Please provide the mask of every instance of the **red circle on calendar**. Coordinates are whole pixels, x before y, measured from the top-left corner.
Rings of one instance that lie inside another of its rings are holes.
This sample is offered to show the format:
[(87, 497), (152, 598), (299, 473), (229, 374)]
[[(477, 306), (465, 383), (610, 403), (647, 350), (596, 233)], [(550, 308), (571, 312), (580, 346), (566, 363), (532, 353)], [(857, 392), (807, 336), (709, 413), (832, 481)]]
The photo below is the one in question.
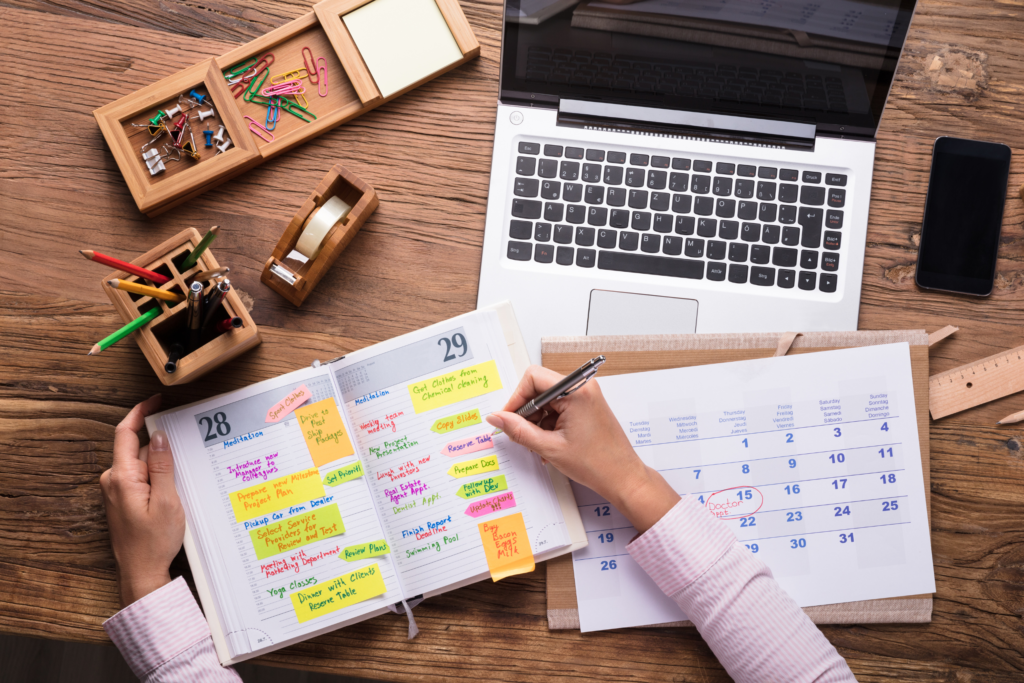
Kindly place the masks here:
[(755, 486), (736, 486), (713, 493), (706, 500), (705, 507), (718, 518), (724, 520), (738, 519), (752, 515), (759, 511), (763, 505), (764, 500), (763, 495)]

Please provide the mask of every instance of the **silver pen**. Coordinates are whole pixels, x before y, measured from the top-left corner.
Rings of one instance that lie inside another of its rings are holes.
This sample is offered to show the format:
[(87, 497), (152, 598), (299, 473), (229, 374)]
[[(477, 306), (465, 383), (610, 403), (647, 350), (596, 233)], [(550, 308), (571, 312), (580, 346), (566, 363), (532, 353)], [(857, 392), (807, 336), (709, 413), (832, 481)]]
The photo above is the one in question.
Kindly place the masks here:
[[(601, 355), (588, 361), (550, 388), (528, 402), (515, 412), (519, 417), (528, 418), (541, 410), (551, 402), (568, 396), (578, 390), (595, 376), (600, 366), (606, 362), (606, 357)], [(495, 430), (494, 435), (500, 434), (502, 430)]]
[(198, 346), (202, 330), (203, 294), (203, 285), (199, 282), (193, 282), (187, 295), (186, 328), (188, 332), (188, 352), (194, 351)]

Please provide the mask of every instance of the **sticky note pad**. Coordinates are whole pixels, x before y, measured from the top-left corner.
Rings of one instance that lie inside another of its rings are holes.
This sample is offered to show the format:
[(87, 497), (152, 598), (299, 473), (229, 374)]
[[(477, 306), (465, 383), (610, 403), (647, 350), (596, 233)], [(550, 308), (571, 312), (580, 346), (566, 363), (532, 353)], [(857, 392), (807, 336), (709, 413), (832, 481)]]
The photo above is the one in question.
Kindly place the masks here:
[(461, 478), (493, 471), (498, 470), (499, 466), (497, 454), (494, 454), (484, 457), (453, 464), (448, 471), (448, 475), (457, 478)]
[(496, 582), (509, 576), (534, 571), (535, 564), (523, 517), (520, 512), (500, 518), (479, 523), (478, 526), (492, 580)]
[(303, 622), (386, 593), (386, 588), (378, 563), (352, 571), (319, 585), (292, 593), (290, 597), (299, 622)]
[(354, 454), (354, 449), (345, 430), (338, 408), (333, 398), (329, 398), (298, 409), (294, 413), (299, 422), (302, 433), (313, 459), (314, 464), (318, 467), (333, 461)]
[(383, 97), (387, 97), (425, 78), (462, 58), (462, 54), (443, 16), (434, 0), (375, 0), (345, 15), (342, 19)]
[(301, 503), (324, 497), (325, 493), (319, 472), (315, 467), (266, 482), (230, 494), (230, 500), (237, 522), (242, 522)]
[(480, 396), (501, 389), (502, 385), (499, 373), (495, 361), (491, 360), (480, 364), (455, 370), (407, 386), (416, 414)]
[(262, 559), (316, 542), (324, 538), (344, 533), (345, 529), (337, 503), (305, 514), (294, 516), (272, 524), (251, 529), (249, 533), (258, 559)]

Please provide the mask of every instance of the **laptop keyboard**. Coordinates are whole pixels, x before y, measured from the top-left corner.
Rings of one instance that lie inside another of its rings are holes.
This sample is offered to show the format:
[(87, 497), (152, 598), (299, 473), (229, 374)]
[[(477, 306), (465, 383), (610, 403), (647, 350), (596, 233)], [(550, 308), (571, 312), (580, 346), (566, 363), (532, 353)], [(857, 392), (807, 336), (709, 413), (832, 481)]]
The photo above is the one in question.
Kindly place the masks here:
[(843, 264), (842, 233), (848, 176), (814, 169), (660, 155), (522, 141), (518, 142), (511, 214), (508, 224), (507, 259), (563, 267), (605, 270), (727, 283), (726, 287), (747, 283), (754, 286), (834, 293)]

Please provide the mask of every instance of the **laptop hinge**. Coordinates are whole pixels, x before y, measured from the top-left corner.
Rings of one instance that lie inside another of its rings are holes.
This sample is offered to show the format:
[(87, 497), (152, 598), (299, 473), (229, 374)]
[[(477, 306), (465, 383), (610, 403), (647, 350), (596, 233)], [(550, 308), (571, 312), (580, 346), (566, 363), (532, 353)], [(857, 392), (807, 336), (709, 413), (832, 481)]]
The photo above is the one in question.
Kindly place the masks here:
[(592, 127), (614, 129), (630, 132), (653, 132), (753, 144), (758, 144), (794, 148), (813, 148), (817, 125), (804, 123), (664, 109), (562, 98), (558, 110), (558, 124), (572, 127)]

